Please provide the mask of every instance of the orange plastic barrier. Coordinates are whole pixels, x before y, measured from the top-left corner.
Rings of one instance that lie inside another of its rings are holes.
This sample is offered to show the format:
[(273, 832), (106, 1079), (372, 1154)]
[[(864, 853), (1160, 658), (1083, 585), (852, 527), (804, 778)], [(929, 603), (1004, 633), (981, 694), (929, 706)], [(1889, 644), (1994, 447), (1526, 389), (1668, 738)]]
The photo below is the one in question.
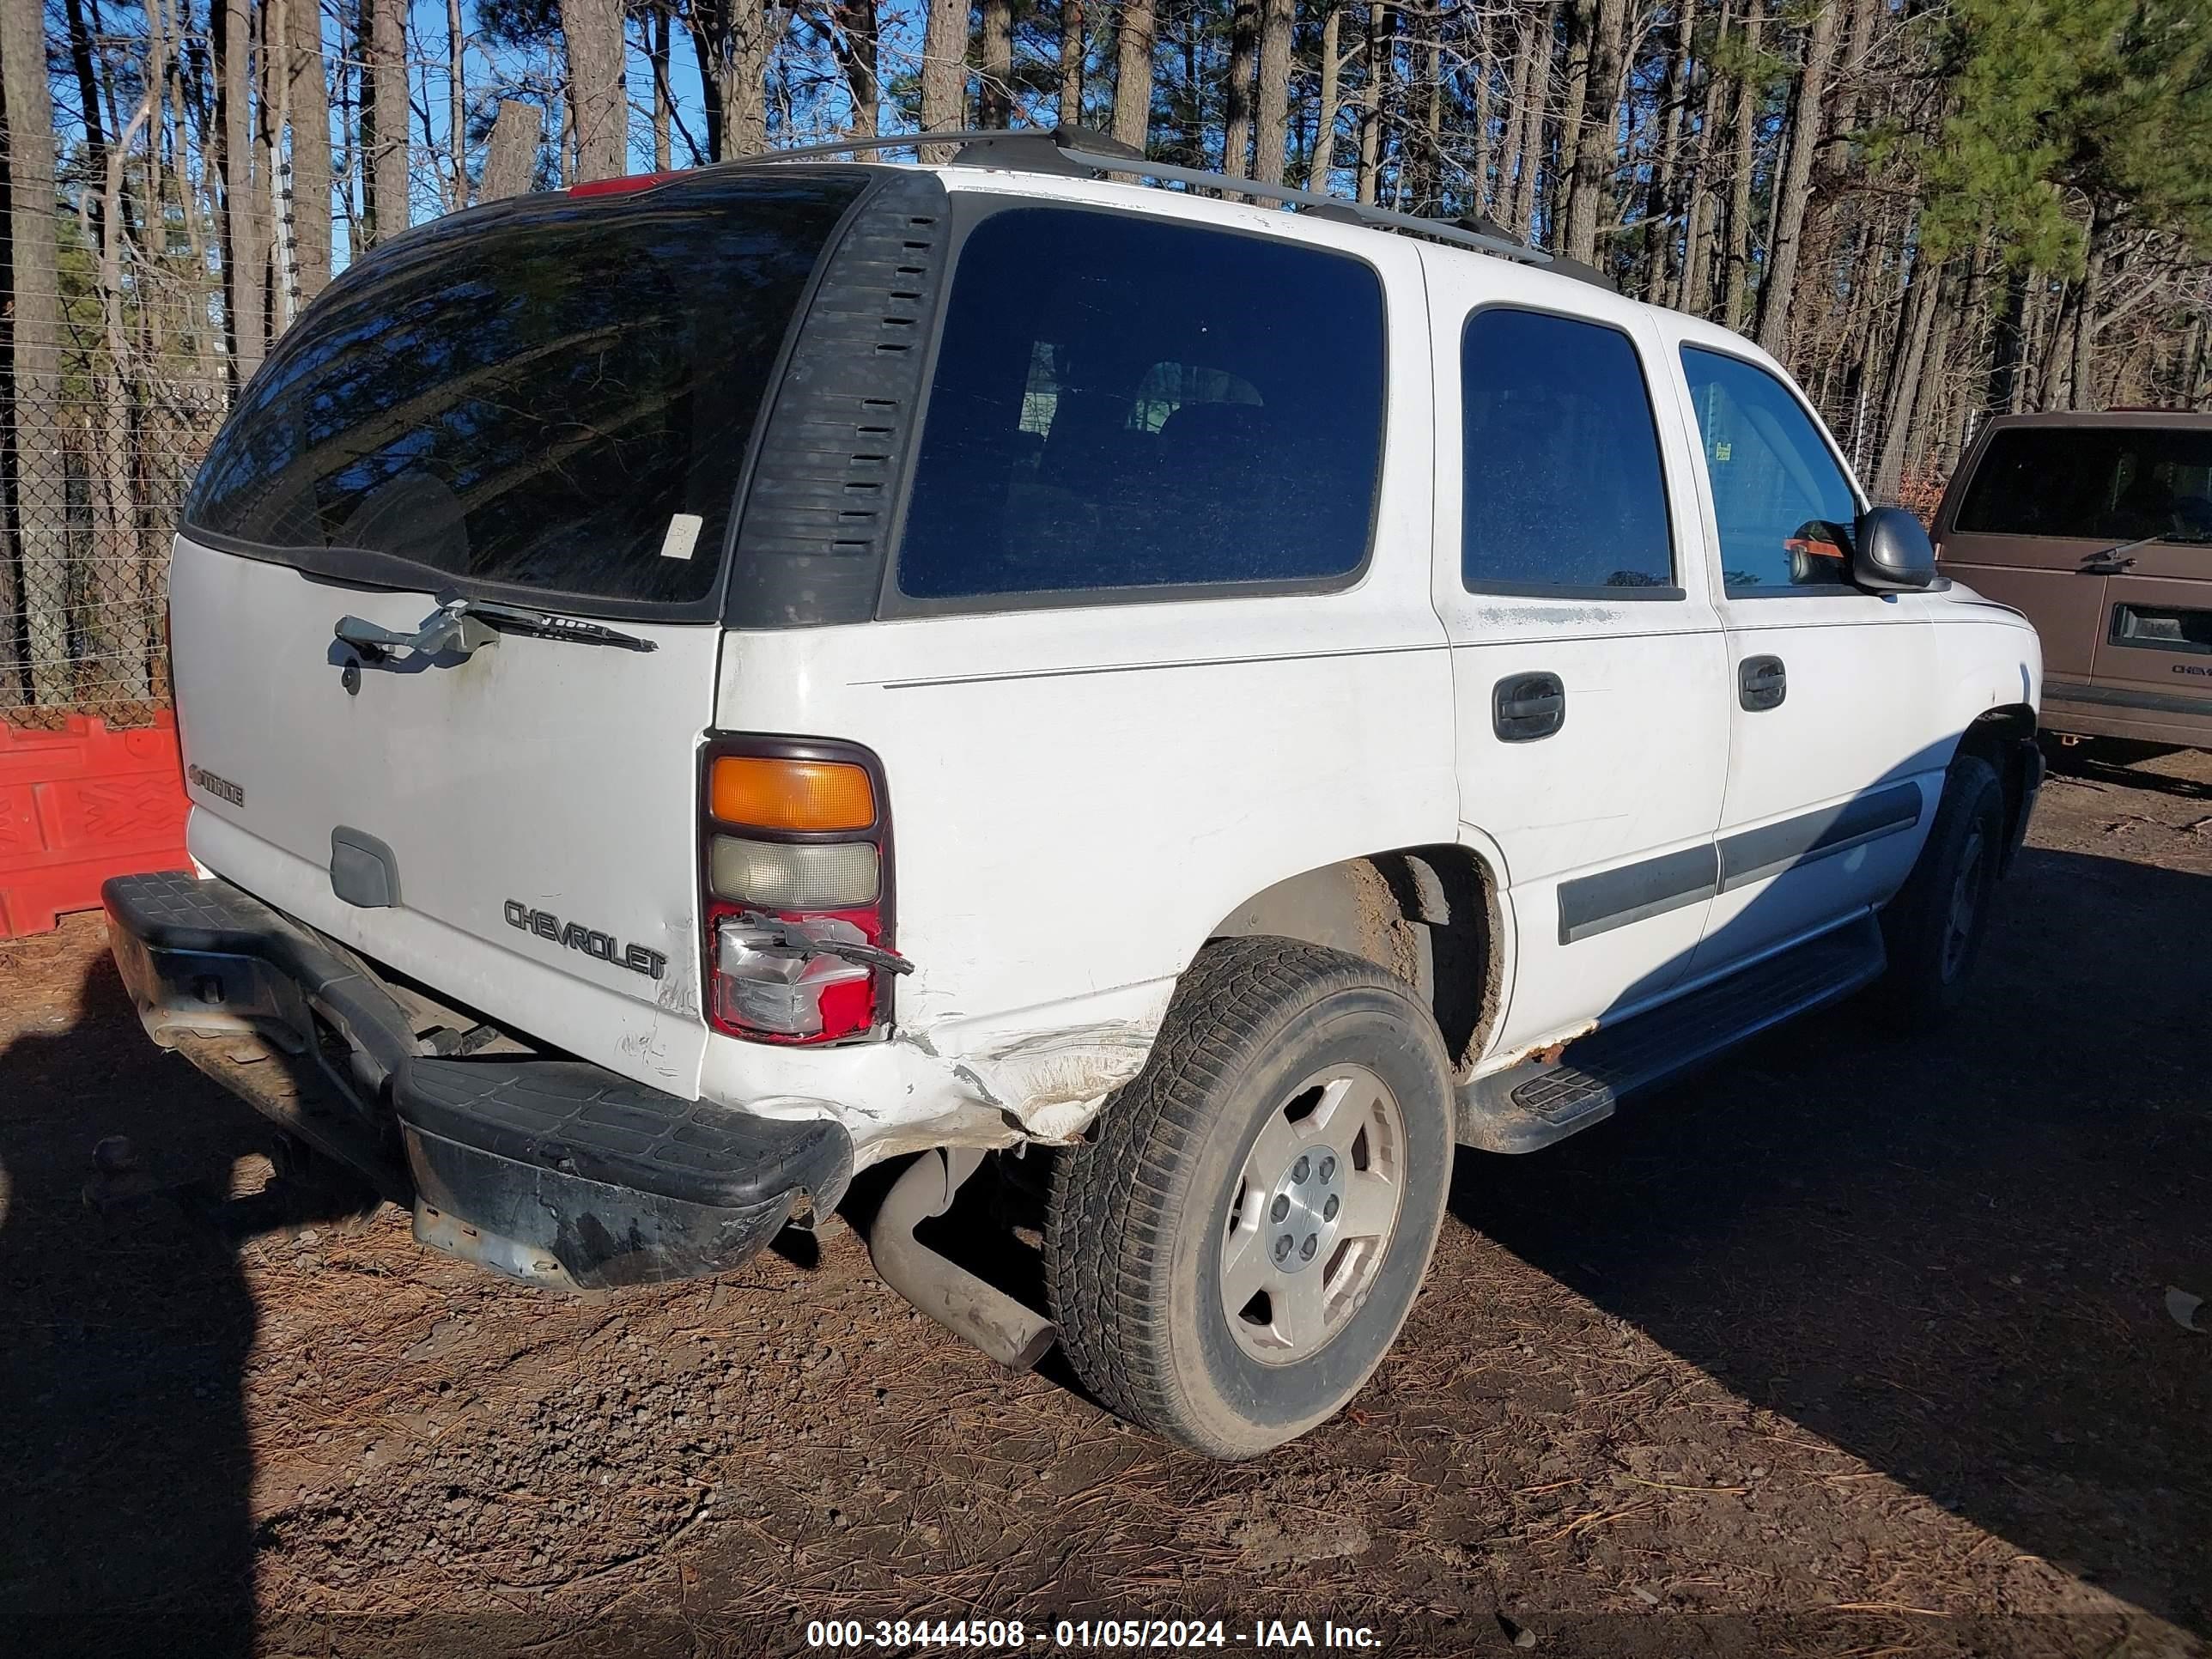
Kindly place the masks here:
[(0, 939), (51, 931), (61, 912), (97, 907), (100, 884), (110, 876), (185, 866), (185, 822), (187, 810), (173, 714), (162, 710), (151, 727), (111, 731), (100, 719), (70, 715), (60, 731), (27, 729), (0, 722)]

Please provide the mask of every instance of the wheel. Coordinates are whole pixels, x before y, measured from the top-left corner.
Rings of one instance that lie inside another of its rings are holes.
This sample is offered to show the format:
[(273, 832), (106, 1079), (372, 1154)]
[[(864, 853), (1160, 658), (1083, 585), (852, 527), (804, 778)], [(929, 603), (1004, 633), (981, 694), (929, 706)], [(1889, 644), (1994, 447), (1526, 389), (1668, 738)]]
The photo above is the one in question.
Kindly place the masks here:
[(1287, 1441), (1338, 1412), (1367, 1379), (1404, 1325), (1439, 1232), (1453, 1152), (1449, 1066), (1435, 1021), (1407, 985), (1362, 959), (1289, 939), (1249, 937), (1209, 945), (1182, 980), (1146, 1069), (1100, 1116), (1093, 1139), (1058, 1158), (1047, 1204), (1045, 1252), (1048, 1297), (1063, 1348), (1079, 1378), (1112, 1410), (1176, 1443), (1218, 1458), (1248, 1458)]
[(1948, 1017), (1960, 1002), (1986, 933), (2003, 844), (2005, 810), (2002, 786), (1994, 768), (1979, 756), (1960, 755), (1952, 764), (1929, 837), (1903, 890), (1882, 914), (1881, 923), (1890, 964), (1878, 990), (1886, 1012), (1910, 1029), (1928, 1029)]

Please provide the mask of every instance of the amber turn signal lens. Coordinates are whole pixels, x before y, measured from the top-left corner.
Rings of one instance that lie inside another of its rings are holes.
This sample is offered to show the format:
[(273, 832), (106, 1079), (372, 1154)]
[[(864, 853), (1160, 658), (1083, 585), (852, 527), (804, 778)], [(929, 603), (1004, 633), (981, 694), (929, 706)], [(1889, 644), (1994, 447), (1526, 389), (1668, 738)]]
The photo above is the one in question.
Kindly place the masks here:
[(876, 820), (876, 807), (868, 773), (863, 767), (848, 763), (727, 755), (715, 759), (710, 773), (709, 811), (720, 823), (764, 829), (796, 831), (856, 831), (869, 829)]

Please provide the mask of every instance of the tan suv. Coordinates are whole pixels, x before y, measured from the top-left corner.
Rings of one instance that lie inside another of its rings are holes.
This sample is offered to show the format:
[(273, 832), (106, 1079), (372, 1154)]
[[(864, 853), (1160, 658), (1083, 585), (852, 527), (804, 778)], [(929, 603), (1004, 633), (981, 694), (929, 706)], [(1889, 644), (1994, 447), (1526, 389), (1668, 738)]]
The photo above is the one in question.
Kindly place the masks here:
[(2024, 611), (2043, 636), (2046, 671), (2042, 725), (2060, 735), (2118, 738), (2212, 749), (2212, 413), (2120, 411), (2000, 416), (1989, 422), (1948, 489), (1934, 526), (1942, 570), (1989, 597)]

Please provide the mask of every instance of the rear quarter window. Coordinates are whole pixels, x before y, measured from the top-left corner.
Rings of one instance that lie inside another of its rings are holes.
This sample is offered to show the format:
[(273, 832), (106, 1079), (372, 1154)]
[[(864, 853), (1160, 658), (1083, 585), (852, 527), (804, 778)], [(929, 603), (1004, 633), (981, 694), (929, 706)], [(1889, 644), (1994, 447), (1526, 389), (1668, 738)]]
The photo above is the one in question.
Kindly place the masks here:
[(852, 175), (718, 179), (615, 198), (532, 198), (483, 221), (414, 234), (365, 259), (302, 315), (249, 386), (204, 462), (183, 513), (187, 530), (327, 574), (434, 585), (440, 576), (591, 599), (679, 604), (703, 599), (715, 587), (738, 475), (786, 335), (816, 264), (861, 181)]
[(1180, 589), (1340, 583), (1363, 566), (1368, 551), (1382, 456), (1386, 349), (1381, 279), (1364, 262), (1331, 251), (1125, 214), (1041, 208), (997, 211), (969, 232), (954, 272), (896, 568), (898, 592), (916, 601), (969, 602), (1079, 592), (1139, 598)]

